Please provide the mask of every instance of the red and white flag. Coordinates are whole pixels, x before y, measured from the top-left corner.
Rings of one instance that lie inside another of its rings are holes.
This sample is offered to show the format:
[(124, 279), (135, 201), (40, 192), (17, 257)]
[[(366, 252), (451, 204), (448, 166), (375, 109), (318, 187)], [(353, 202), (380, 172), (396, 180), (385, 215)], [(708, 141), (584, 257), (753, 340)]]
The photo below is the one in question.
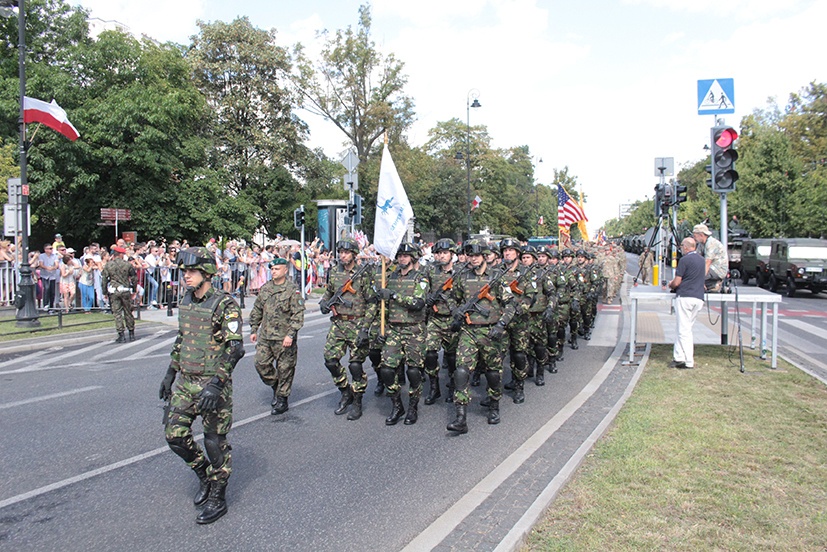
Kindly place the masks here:
[(544, 225), (544, 217), (542, 215), (539, 217), (538, 224), (539, 225)]
[(65, 112), (54, 100), (50, 103), (28, 97), (24, 97), (24, 123), (28, 123), (39, 122), (74, 141), (79, 138), (79, 133), (69, 120)]
[(471, 209), (472, 211), (480, 206), (482, 199), (481, 197), (477, 195), (474, 199), (471, 204)]

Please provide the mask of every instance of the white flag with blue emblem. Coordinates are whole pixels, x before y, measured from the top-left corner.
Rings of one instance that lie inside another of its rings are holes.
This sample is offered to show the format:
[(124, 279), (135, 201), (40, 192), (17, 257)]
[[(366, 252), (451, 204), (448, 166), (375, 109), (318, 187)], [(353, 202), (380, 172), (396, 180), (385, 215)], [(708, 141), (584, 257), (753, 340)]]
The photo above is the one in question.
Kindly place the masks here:
[(387, 146), (385, 143), (381, 162), (377, 196), (376, 213), (374, 231), (374, 246), (377, 252), (390, 259), (394, 259), (399, 246), (402, 241), (407, 230), (408, 223), (413, 217), (413, 211)]

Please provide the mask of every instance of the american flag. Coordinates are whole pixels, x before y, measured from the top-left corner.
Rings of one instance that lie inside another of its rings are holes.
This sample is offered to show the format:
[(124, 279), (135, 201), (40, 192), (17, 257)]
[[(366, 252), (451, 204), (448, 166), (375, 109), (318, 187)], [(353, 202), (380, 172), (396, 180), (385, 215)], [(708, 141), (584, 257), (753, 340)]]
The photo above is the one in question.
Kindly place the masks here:
[(582, 220), (588, 220), (582, 209), (574, 199), (570, 197), (562, 186), (558, 186), (558, 226), (566, 228)]

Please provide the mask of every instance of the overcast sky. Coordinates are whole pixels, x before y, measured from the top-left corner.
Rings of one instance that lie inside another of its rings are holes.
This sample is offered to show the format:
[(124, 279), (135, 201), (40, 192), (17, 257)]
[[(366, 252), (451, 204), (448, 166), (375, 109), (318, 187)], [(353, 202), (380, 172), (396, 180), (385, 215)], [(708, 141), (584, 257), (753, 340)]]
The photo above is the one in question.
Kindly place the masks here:
[[(412, 145), (422, 145), (436, 122), (454, 118), (465, 120), (468, 91), (477, 89), (482, 107), (471, 111), (471, 124), (486, 124), (496, 148), (527, 145), (536, 157), (537, 182), (549, 184), (555, 168), (569, 167), (585, 194), (590, 234), (606, 220), (617, 217), (619, 204), (653, 195), (655, 157), (674, 157), (676, 170), (703, 158), (714, 116), (698, 115), (697, 80), (733, 78), (736, 113), (722, 116), (735, 127), (744, 115), (765, 106), (771, 96), (784, 106), (789, 95), (813, 81), (827, 82), (823, 35), (827, 12), (827, 0), (416, 0), (376, 0), (372, 2), (373, 36), (382, 53), (393, 52), (405, 65), (418, 119), (409, 136)], [(315, 31), (356, 26), (360, 0), (242, 0), (179, 0), (167, 3), (142, 0), (78, 0), (95, 17), (120, 21), (136, 33), (186, 44), (197, 30), (196, 21), (228, 21), (246, 15), (257, 28), (276, 28), (282, 47), (299, 41), (312, 48)], [(338, 157), (343, 148), (341, 133), (322, 120), (300, 112), (311, 127), (311, 145), (323, 147), (328, 156)]]

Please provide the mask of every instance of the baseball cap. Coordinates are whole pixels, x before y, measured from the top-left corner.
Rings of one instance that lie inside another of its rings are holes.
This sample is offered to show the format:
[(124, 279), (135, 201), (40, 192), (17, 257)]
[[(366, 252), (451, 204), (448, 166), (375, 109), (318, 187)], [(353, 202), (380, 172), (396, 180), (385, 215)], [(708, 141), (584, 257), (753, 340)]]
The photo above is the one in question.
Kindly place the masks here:
[(114, 245), (111, 247), (111, 251), (118, 253), (126, 253), (126, 249), (120, 246)]
[(692, 233), (694, 234), (698, 233), (703, 234), (707, 236), (711, 236), (712, 234), (706, 224), (698, 224), (693, 227), (693, 229)]
[(66, 253), (75, 253), (76, 251), (72, 248), (67, 248), (66, 251)]

